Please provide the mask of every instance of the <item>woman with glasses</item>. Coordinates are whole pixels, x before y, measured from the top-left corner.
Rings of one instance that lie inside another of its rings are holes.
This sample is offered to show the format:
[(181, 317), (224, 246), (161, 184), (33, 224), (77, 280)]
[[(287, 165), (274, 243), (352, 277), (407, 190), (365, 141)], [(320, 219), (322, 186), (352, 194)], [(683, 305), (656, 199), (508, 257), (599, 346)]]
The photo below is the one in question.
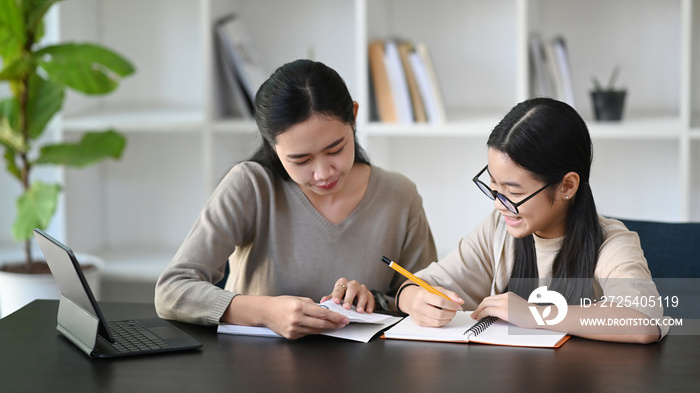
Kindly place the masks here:
[[(488, 140), (488, 164), (472, 179), (477, 187), (494, 202), (494, 211), (460, 242), (458, 249), (415, 275), (446, 292), (452, 302), (431, 293), (409, 281), (403, 284), (396, 298), (397, 307), (423, 326), (442, 326), (451, 321), (457, 310), (474, 310), (470, 316), (476, 320), (493, 315), (521, 327), (550, 329), (599, 340), (648, 343), (660, 339), (668, 329), (663, 326), (663, 309), (636, 234), (627, 230), (621, 222), (598, 215), (589, 181), (592, 158), (592, 144), (586, 125), (576, 111), (567, 104), (547, 98), (534, 98), (516, 105), (493, 130)], [(585, 318), (597, 318), (606, 325), (592, 327), (586, 326)]]
[[(419, 270), (437, 257), (434, 242), (415, 184), (402, 175), (372, 166), (357, 140), (355, 129), (358, 104), (353, 101), (343, 80), (334, 70), (319, 62), (299, 60), (280, 66), (259, 89), (255, 99), (255, 117), (262, 139), (260, 147), (249, 160), (236, 165), (228, 172), (207, 202), (194, 226), (170, 264), (158, 279), (154, 306), (161, 317), (206, 325), (214, 325), (223, 322), (241, 325), (264, 326), (289, 339), (345, 326), (349, 319), (315, 304), (330, 299), (348, 308), (355, 304), (357, 312), (373, 312), (375, 308), (374, 290), (381, 307), (382, 293), (393, 297), (404, 278), (378, 261), (384, 254), (403, 259), (410, 269)], [(216, 285), (224, 276), (227, 263), (231, 270), (223, 290)]]

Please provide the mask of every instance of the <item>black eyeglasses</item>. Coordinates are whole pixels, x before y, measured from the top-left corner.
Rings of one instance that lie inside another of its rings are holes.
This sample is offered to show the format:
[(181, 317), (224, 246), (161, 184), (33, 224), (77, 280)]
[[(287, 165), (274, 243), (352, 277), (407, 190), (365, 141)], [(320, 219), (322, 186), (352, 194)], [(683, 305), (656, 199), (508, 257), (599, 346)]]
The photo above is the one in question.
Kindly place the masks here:
[(492, 200), (498, 199), (509, 211), (515, 214), (519, 214), (518, 207), (535, 196), (542, 191), (548, 187), (557, 183), (551, 183), (544, 186), (535, 192), (519, 202), (515, 203), (510, 200), (504, 195), (498, 192), (493, 190), (487, 185), (483, 182), (478, 179), (487, 169), (489, 165), (487, 165), (472, 179), (479, 189), (488, 197)]

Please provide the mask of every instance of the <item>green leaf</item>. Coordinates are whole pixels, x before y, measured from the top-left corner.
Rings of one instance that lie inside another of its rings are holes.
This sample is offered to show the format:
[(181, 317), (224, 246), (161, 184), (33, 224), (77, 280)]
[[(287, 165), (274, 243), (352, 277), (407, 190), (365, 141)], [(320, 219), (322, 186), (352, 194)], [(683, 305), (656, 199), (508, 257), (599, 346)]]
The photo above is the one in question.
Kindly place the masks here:
[(8, 118), (4, 117), (0, 121), (0, 143), (5, 146), (15, 151), (21, 152), (25, 152), (27, 149), (20, 134), (11, 127), (10, 123)]
[(10, 125), (15, 129), (17, 129), (18, 123), (18, 109), (17, 100), (13, 97), (8, 97), (0, 101), (0, 118), (4, 117), (9, 119)]
[(603, 88), (598, 79), (594, 76), (592, 78), (592, 82), (594, 86), (594, 89), (592, 89), (596, 92), (603, 91)]
[(88, 94), (105, 94), (114, 90), (118, 85), (120, 79), (133, 73), (135, 69), (130, 62), (118, 54), (100, 45), (84, 43), (84, 44), (67, 43), (47, 47), (35, 52), (40, 66), (49, 74), (49, 78), (78, 91)]
[(5, 149), (4, 159), (5, 159), (8, 172), (12, 174), (16, 178), (21, 182), (21, 172), (15, 160), (16, 152), (10, 147), (6, 146)]
[(4, 156), (7, 170), (19, 180), (21, 180), (21, 173), (16, 162), (16, 157), (17, 151), (24, 148), (21, 136), (16, 130), (17, 120), (17, 107), (16, 100), (11, 97), (0, 101), (0, 145), (5, 146), (5, 152)]
[(63, 0), (23, 0), (26, 17), (27, 30), (33, 32), (35, 42), (38, 42), (43, 35), (43, 18), (50, 8), (56, 3)]
[(56, 210), (58, 197), (61, 187), (56, 184), (47, 184), (37, 181), (22, 195), (17, 200), (18, 213), (12, 229), (14, 238), (19, 241), (30, 239), (34, 228), (46, 229)]
[(0, 80), (10, 81), (11, 80), (18, 80), (28, 73), (33, 65), (32, 59), (25, 57), (19, 57), (14, 60), (6, 65), (0, 72)]
[(42, 147), (40, 156), (35, 164), (54, 164), (81, 167), (93, 164), (107, 158), (119, 159), (126, 144), (126, 138), (112, 129), (104, 132), (89, 132), (84, 134), (80, 142), (72, 144), (67, 143), (50, 145)]
[(15, 0), (0, 0), (0, 55), (4, 59), (18, 58), (26, 41), (24, 19), (19, 2)]
[(620, 66), (615, 66), (615, 67), (609, 80), (608, 83), (607, 89), (611, 91), (615, 90), (614, 86), (620, 70)]
[(27, 124), (28, 134), (31, 139), (36, 139), (41, 135), (49, 122), (57, 112), (61, 109), (64, 98), (64, 89), (63, 85), (42, 78), (35, 73), (30, 77), (29, 84), (29, 92), (27, 106)]

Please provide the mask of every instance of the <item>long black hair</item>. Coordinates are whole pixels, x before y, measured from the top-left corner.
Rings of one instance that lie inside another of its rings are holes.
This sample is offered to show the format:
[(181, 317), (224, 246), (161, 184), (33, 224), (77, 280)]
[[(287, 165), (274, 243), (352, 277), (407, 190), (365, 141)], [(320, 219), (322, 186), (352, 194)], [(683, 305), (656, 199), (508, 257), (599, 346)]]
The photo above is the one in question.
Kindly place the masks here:
[(369, 164), (369, 160), (365, 152), (358, 143), (355, 128), (355, 118), (352, 99), (345, 83), (336, 71), (322, 63), (309, 60), (297, 60), (281, 66), (263, 83), (256, 94), (254, 115), (258, 128), (263, 140), (260, 146), (249, 160), (256, 162), (271, 170), (275, 175), (284, 180), (290, 180), (289, 175), (282, 165), (274, 149), (278, 136), (293, 126), (303, 122), (315, 115), (320, 115), (336, 119), (353, 127), (355, 151), (355, 162)]
[[(551, 288), (565, 296), (570, 304), (578, 303), (581, 297), (593, 298), (590, 280), (593, 276), (603, 238), (594, 200), (589, 182), (593, 151), (591, 139), (585, 122), (573, 108), (565, 103), (547, 98), (533, 98), (520, 103), (513, 108), (493, 130), (487, 142), (488, 147), (505, 154), (519, 166), (528, 171), (536, 178), (546, 184), (560, 184), (565, 174), (575, 172), (580, 176), (580, 184), (566, 218), (566, 230), (562, 246), (553, 263)], [(538, 278), (538, 269), (533, 235), (515, 240), (515, 259), (511, 277), (510, 290), (526, 298), (533, 289), (536, 281), (520, 280)]]

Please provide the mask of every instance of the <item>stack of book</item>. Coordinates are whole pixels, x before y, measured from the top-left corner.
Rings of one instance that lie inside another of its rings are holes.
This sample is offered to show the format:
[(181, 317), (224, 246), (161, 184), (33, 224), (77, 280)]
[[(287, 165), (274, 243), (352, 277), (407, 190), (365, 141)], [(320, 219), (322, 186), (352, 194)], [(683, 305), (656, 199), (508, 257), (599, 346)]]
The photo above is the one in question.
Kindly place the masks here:
[(530, 37), (530, 49), (531, 79), (532, 83), (531, 90), (533, 96), (548, 97), (556, 99), (565, 102), (574, 107), (574, 89), (572, 80), (571, 69), (567, 47), (565, 40), (563, 36), (556, 36), (547, 41), (543, 40), (539, 33), (533, 33)]
[(421, 43), (413, 44), (409, 42), (396, 40), (379, 40), (369, 43), (370, 92), (372, 96), (372, 119), (380, 122), (405, 124), (420, 123), (440, 124), (445, 122), (445, 113), (443, 97), (433, 63), (426, 45)]
[(216, 48), (219, 61), (219, 73), (223, 78), (221, 93), (222, 112), (224, 116), (248, 119), (252, 118), (254, 100), (256, 92), (269, 75), (262, 66), (256, 51), (240, 18), (233, 14), (218, 20), (215, 27)]

